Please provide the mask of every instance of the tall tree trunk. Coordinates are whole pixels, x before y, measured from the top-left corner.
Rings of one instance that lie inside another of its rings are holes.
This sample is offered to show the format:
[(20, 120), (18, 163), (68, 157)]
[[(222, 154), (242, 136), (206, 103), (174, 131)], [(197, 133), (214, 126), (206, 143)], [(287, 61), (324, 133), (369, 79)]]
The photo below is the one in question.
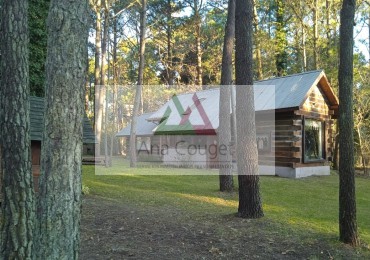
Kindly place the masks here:
[(93, 8), (95, 12), (96, 18), (95, 31), (96, 29), (95, 42), (95, 68), (94, 72), (95, 78), (95, 86), (101, 85), (100, 80), (101, 67), (100, 67), (101, 45), (102, 44), (101, 37), (102, 30), (101, 25), (102, 24), (101, 9), (102, 5), (101, 0), (96, 0), (95, 4)]
[(108, 104), (109, 100), (109, 90), (107, 86), (105, 89), (105, 99), (104, 124), (104, 153), (105, 163), (105, 167), (109, 167), (110, 163), (109, 164), (109, 159), (108, 142), (108, 118), (109, 108)]
[(363, 171), (365, 175), (367, 174), (366, 161), (366, 157), (364, 153), (363, 146), (363, 141), (361, 131), (361, 124), (358, 124), (356, 128), (357, 134), (358, 134), (359, 144), (361, 158), (363, 169)]
[(82, 126), (84, 111), (84, 86), (86, 77), (88, 28), (88, 1), (52, 0), (47, 23), (48, 27), (48, 46), (46, 66), (46, 87), (44, 129), (41, 158), (41, 169), (39, 193), (39, 198), (37, 208), (38, 226), (39, 234), (37, 244), (37, 259), (77, 259), (79, 251), (79, 231), (81, 204), (81, 180)]
[(117, 120), (116, 111), (117, 104), (116, 104), (117, 86), (115, 83), (112, 90), (112, 102), (113, 106), (112, 107), (113, 119), (114, 117), (112, 126), (113, 128), (113, 134), (111, 135), (110, 142), (109, 161), (109, 165), (107, 166), (111, 167), (112, 166), (113, 156), (114, 147), (115, 135), (118, 131), (116, 128), (116, 124)]
[(96, 136), (95, 152), (95, 156), (99, 157), (101, 152), (101, 136), (102, 128), (103, 106), (103, 102), (104, 98), (102, 94), (101, 81), (101, 69), (100, 62), (102, 43), (101, 35), (102, 31), (101, 24), (102, 26), (101, 9), (102, 5), (101, 0), (97, 0), (94, 7), (96, 16), (96, 26), (95, 49), (95, 69), (94, 73), (95, 77), (94, 85), (95, 93), (95, 100), (94, 128)]
[[(90, 77), (89, 73), (87, 72), (85, 76), (86, 77), (85, 90), (85, 94), (84, 92), (85, 96), (85, 111), (87, 115), (89, 112), (90, 93), (91, 89), (90, 85), (90, 81), (89, 77)], [(87, 71), (89, 71), (89, 69), (87, 66)]]
[(336, 130), (335, 132), (336, 134), (334, 140), (334, 144), (333, 161), (333, 169), (338, 170), (339, 166), (339, 126), (337, 122), (336, 126)]
[(318, 4), (318, 0), (314, 0), (314, 6), (312, 7), (313, 13), (313, 25), (314, 35), (313, 39), (314, 55), (314, 69), (317, 70), (318, 68), (318, 29), (318, 11), (319, 9)]
[(258, 13), (257, 15), (257, 13), (256, 0), (254, 0), (253, 19), (254, 32), (257, 37), (254, 38), (256, 38), (255, 42), (256, 50), (257, 71), (257, 76), (258, 80), (262, 80), (263, 78), (262, 58), (261, 51), (261, 46), (259, 36)]
[(230, 115), (231, 99), (231, 88), (233, 77), (233, 71), (232, 56), (234, 48), (235, 26), (235, 0), (229, 0), (228, 5), (228, 14), (225, 31), (222, 62), (221, 83), (220, 91), (219, 114), (220, 114), (219, 119), (218, 146), (227, 147), (226, 152), (219, 154), (220, 168), (219, 173), (220, 191), (233, 191), (232, 158), (230, 153), (231, 135), (231, 119)]
[(134, 104), (132, 118), (131, 122), (130, 143), (130, 167), (136, 167), (137, 162), (136, 147), (136, 139), (137, 117), (139, 112), (141, 100), (142, 92), (142, 88), (144, 72), (145, 60), (145, 44), (146, 40), (145, 36), (146, 32), (146, 12), (147, 0), (141, 0), (140, 24), (140, 51), (139, 62), (138, 81), (136, 89), (135, 99)]
[(171, 86), (174, 84), (173, 64), (172, 59), (173, 59), (172, 54), (172, 24), (171, 26), (172, 20), (172, 4), (171, 6), (172, 0), (167, 0), (167, 47), (167, 71), (168, 85)]
[(34, 242), (34, 230), (35, 210), (30, 147), (29, 96), (29, 56), (28, 45), (29, 41), (28, 22), (28, 1), (22, 0), (14, 0), (10, 1), (3, 1), (0, 10), (0, 107), (0, 177), (1, 191), (0, 200), (2, 197), (1, 208), (0, 259), (34, 259), (33, 246)]
[(326, 59), (329, 60), (330, 60), (330, 49), (332, 38), (331, 40), (330, 29), (330, 14), (331, 4), (331, 0), (327, 0), (325, 1), (326, 5), (326, 49), (325, 47), (326, 53)]
[(108, 142), (107, 137), (108, 139), (107, 126), (108, 122), (107, 118), (108, 110), (108, 90), (109, 84), (108, 86), (106, 82), (107, 74), (106, 76), (107, 70), (107, 64), (109, 64), (109, 55), (107, 55), (107, 47), (109, 43), (109, 5), (107, 0), (104, 0), (104, 28), (102, 46), (102, 50), (101, 73), (101, 82), (102, 88), (100, 94), (100, 98), (104, 99), (105, 106), (103, 114), (104, 128), (104, 148), (105, 166), (109, 168), (108, 147)]
[(340, 178), (339, 193), (339, 221), (340, 241), (355, 246), (359, 244), (357, 231), (356, 210), (355, 185), (354, 150), (354, 140), (353, 129), (354, 125), (353, 112), (353, 50), (354, 44), (353, 35), (356, 0), (343, 0), (340, 21), (340, 62), (338, 75), (339, 85), (339, 99), (340, 103), (339, 110), (339, 144), (340, 148), (339, 155), (339, 174)]
[(100, 74), (100, 84), (104, 86), (105, 86), (106, 82), (106, 78), (107, 54), (107, 49), (109, 33), (109, 6), (106, 2), (104, 5), (104, 23), (103, 38), (101, 44), (102, 48), (101, 55), (102, 56)]
[(305, 27), (303, 23), (302, 24), (302, 40), (303, 56), (303, 67), (304, 71), (307, 71), (307, 58), (306, 41), (306, 36)]
[(201, 6), (198, 5), (198, 0), (194, 0), (194, 13), (195, 27), (196, 33), (195, 31), (196, 43), (196, 48), (197, 64), (196, 83), (197, 86), (201, 86), (203, 89), (203, 84), (202, 79), (203, 75), (202, 60), (202, 56), (201, 37), (201, 25), (202, 21), (201, 19), (200, 12)]
[[(117, 88), (118, 73), (117, 72), (117, 60), (118, 62), (117, 55), (117, 39), (118, 41), (117, 32), (117, 28), (118, 20), (114, 18), (113, 29), (113, 51), (112, 49), (113, 58), (112, 56), (113, 62), (112, 66), (113, 74), (113, 118), (114, 116), (113, 125), (113, 132), (116, 133), (117, 131), (117, 108), (116, 110), (117, 104), (117, 100), (116, 96), (118, 91)], [(111, 135), (110, 161), (110, 166), (112, 166), (112, 161), (114, 148), (115, 134)]]
[[(233, 150), (232, 156), (233, 156), (236, 156), (234, 155), (236, 150), (237, 144), (236, 140), (237, 140), (236, 120), (236, 89), (234, 85), (232, 88), (231, 86), (231, 112), (232, 110), (231, 119), (231, 138)], [(234, 157), (232, 159), (233, 161)]]
[(239, 205), (238, 212), (240, 217), (247, 218), (258, 218), (263, 216), (262, 204), (259, 189), (258, 162), (258, 154), (256, 140), (255, 113), (254, 102), (253, 73), (253, 0), (236, 0), (236, 16), (235, 20), (236, 50), (236, 83), (237, 87), (236, 94), (236, 101), (237, 111), (236, 115), (237, 123), (237, 156), (239, 189)]

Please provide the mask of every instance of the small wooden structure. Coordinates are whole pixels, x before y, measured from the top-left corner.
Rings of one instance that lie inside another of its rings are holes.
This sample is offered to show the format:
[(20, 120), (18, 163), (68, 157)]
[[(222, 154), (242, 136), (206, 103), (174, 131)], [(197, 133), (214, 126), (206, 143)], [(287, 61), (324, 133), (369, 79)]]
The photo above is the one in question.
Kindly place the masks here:
[[(39, 97), (30, 97), (30, 134), (31, 142), (32, 164), (32, 174), (33, 172), (35, 190), (38, 191), (38, 179), (40, 174), (41, 152), (42, 140), (44, 123), (43, 125), (44, 117), (44, 99)], [(89, 120), (85, 115), (83, 123), (83, 135), (84, 149), (83, 153), (87, 153), (87, 149), (93, 149), (94, 145), (96, 142), (95, 137)]]
[[(332, 157), (333, 145), (332, 125), (334, 120), (338, 115), (338, 101), (323, 71), (319, 70), (255, 82), (254, 88), (255, 98), (257, 143), (259, 155), (260, 174), (273, 175), (296, 178), (314, 175), (330, 175), (330, 162)], [(138, 121), (138, 137), (144, 137), (140, 135), (140, 129), (146, 129), (145, 137), (150, 138), (149, 154), (156, 154), (166, 148), (168, 153), (161, 154), (163, 163), (175, 165), (182, 165), (189, 161), (190, 166), (217, 167), (219, 163), (217, 153), (212, 152), (211, 149), (220, 149), (217, 136), (219, 121), (219, 87), (207, 90), (175, 96), (157, 111)], [(195, 156), (184, 153), (184, 145), (188, 147), (200, 147), (200, 152)], [(121, 133), (116, 136), (129, 136), (129, 128), (124, 128)], [(231, 147), (229, 151), (234, 152), (236, 147)], [(232, 97), (235, 105), (235, 93)], [(233, 119), (232, 113), (233, 109), (229, 109)]]

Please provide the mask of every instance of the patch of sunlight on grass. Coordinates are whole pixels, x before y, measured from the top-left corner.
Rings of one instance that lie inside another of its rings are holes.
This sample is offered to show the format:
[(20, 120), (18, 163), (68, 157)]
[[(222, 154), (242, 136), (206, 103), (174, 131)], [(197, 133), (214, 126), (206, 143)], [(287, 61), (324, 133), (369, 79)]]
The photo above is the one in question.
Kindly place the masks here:
[(227, 200), (220, 198), (207, 196), (203, 196), (191, 194), (176, 193), (172, 193), (178, 196), (206, 203), (212, 204), (216, 206), (220, 206), (236, 208), (238, 206), (238, 202), (233, 200)]
[(326, 221), (317, 221), (317, 220), (314, 222), (304, 218), (294, 217), (290, 217), (287, 222), (291, 225), (298, 227), (306, 227), (313, 230), (320, 232), (330, 233), (334, 233), (338, 232), (338, 228), (336, 223), (335, 226), (332, 222)]

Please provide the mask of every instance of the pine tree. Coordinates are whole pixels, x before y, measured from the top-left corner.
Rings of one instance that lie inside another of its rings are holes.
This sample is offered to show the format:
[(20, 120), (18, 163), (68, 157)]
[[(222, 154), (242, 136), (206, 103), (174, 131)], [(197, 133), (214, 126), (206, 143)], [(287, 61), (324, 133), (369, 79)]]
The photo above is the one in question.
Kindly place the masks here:
[(0, 172), (1, 208), (0, 259), (33, 259), (34, 229), (34, 195), (31, 168), (29, 106), (29, 56), (28, 45), (29, 41), (28, 20), (28, 0), (9, 0), (1, 2), (0, 17), (0, 114)]
[(218, 145), (228, 147), (227, 152), (221, 153), (219, 154), (220, 166), (219, 175), (220, 173), (220, 191), (233, 191), (232, 160), (230, 151), (231, 137), (231, 119), (230, 115), (231, 99), (231, 88), (233, 72), (232, 56), (234, 48), (235, 26), (235, 0), (229, 0), (228, 7), (228, 16), (225, 31), (223, 51), (222, 66), (219, 109), (219, 120)]
[(37, 209), (38, 224), (37, 259), (77, 259), (79, 251), (79, 231), (81, 204), (81, 164), (82, 142), (82, 126), (84, 111), (84, 93), (86, 76), (87, 60), (88, 18), (88, 1), (51, 0), (47, 23), (48, 31), (48, 44), (47, 51), (46, 74), (45, 111), (41, 159), (41, 169), (38, 204)]
[(136, 147), (136, 131), (137, 117), (139, 113), (139, 109), (141, 101), (143, 80), (144, 76), (145, 56), (145, 46), (146, 34), (145, 36), (146, 28), (146, 20), (147, 4), (146, 0), (141, 0), (140, 23), (140, 47), (139, 60), (138, 79), (135, 96), (132, 118), (131, 122), (130, 141), (130, 167), (136, 167), (137, 160)]
[(340, 241), (355, 246), (359, 244), (357, 231), (356, 210), (355, 185), (354, 150), (354, 139), (353, 130), (354, 126), (353, 113), (353, 52), (354, 42), (353, 37), (356, 0), (343, 0), (341, 12), (340, 39), (340, 63), (338, 75), (339, 87), (339, 144), (340, 148), (339, 153), (339, 174), (340, 178), (339, 197), (339, 221)]
[(236, 38), (236, 83), (237, 87), (236, 94), (236, 101), (237, 139), (237, 157), (239, 190), (239, 205), (238, 212), (240, 217), (247, 218), (258, 218), (263, 216), (262, 204), (259, 189), (258, 162), (258, 154), (256, 140), (255, 113), (254, 104), (253, 73), (253, 0), (236, 0), (235, 32)]

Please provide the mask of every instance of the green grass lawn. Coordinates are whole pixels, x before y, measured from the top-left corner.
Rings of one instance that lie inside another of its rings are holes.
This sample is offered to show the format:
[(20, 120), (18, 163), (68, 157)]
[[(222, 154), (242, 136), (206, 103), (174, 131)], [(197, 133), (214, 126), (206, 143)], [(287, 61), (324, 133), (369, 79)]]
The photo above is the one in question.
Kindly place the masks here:
[[(237, 212), (238, 200), (237, 193), (225, 194), (219, 192), (217, 171), (212, 170), (158, 168), (144, 168), (130, 169), (127, 163), (122, 163), (111, 168), (98, 167), (100, 175), (96, 175), (94, 166), (83, 166), (83, 183), (88, 186), (91, 194), (144, 206), (168, 206), (183, 210), (199, 217), (228, 215)], [(280, 232), (290, 232), (291, 228), (303, 234), (310, 232), (328, 237), (335, 243), (338, 235), (338, 177), (334, 172), (331, 176), (313, 177), (297, 179), (261, 176), (261, 187), (265, 218), (281, 226)], [(357, 190), (357, 205), (358, 223), (361, 241), (367, 248), (370, 244), (370, 179), (357, 178), (356, 182)], [(152, 175), (139, 175), (147, 172)], [(194, 176), (181, 176), (190, 173)], [(177, 176), (169, 176), (174, 173)], [(155, 174), (166, 174), (159, 176)]]

